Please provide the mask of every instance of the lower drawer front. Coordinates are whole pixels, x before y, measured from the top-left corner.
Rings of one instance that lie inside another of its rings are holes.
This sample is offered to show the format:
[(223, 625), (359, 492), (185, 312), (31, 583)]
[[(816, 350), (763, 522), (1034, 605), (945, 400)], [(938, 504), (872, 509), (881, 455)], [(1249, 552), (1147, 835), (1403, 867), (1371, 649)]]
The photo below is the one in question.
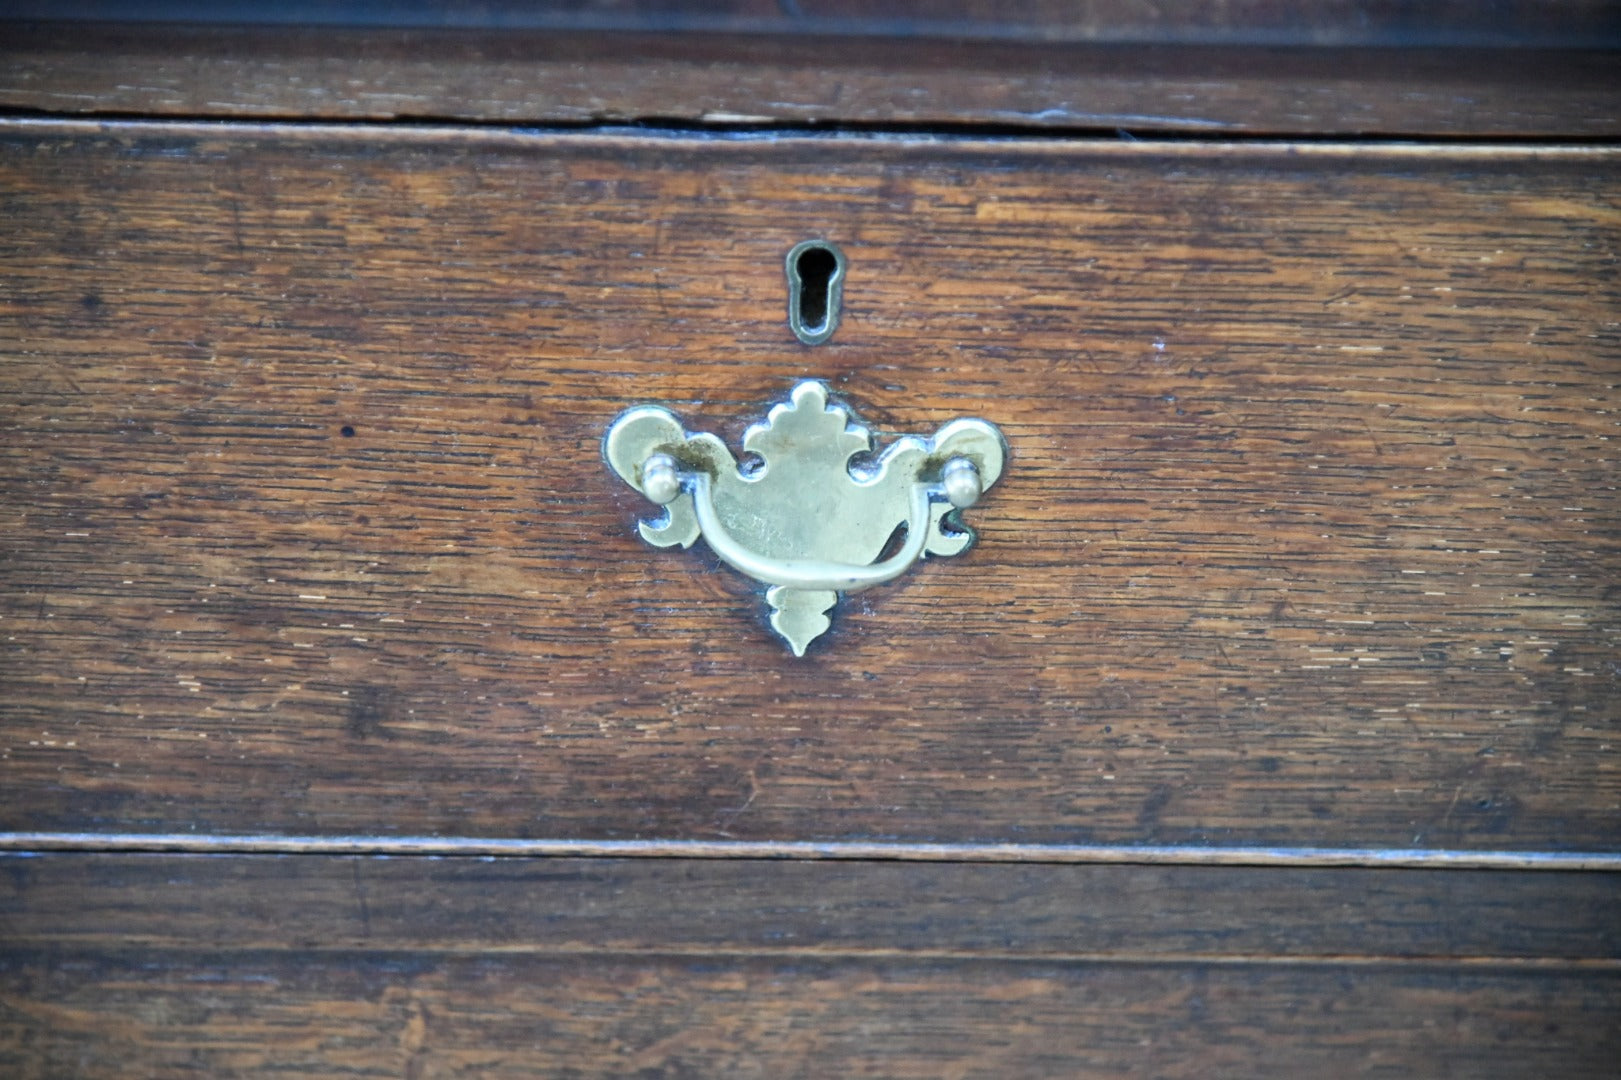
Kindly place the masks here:
[(0, 958), (0, 997), (30, 992), (35, 1015), (72, 1018), (31, 1041), (18, 1077), (386, 1075), (463, 1078), (673, 1076), (812, 1077), (1294, 1077), (1314, 1073), (1333, 1076), (1612, 1077), (1615, 1009), (1620, 1002), (1613, 980), (1584, 973), (1454, 969), (1168, 966), (920, 962), (889, 958), (692, 960), (676, 957), (333, 953), (181, 955), (138, 951), (115, 956)]
[(8, 934), (0, 956), (0, 1067), (7, 1076), (818, 1076), (975, 1077), (1052, 1076), (1261, 1077), (1335, 1076), (1610, 1077), (1621, 1043), (1614, 1017), (1621, 1006), (1621, 909), (1610, 874), (1507, 871), (846, 863), (713, 859), (464, 859), (75, 853), (0, 860), (0, 907)]

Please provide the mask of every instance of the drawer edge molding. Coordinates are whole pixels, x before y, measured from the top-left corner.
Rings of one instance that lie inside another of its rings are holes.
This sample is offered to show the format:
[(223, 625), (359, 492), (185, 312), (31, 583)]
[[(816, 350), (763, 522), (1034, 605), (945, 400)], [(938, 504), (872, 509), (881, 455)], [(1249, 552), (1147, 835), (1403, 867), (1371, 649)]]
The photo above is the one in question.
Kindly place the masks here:
[(395, 855), (542, 858), (614, 857), (633, 858), (953, 862), (992, 863), (1216, 865), (1235, 866), (1435, 868), (1621, 872), (1621, 852), (1283, 847), (853, 842), (526, 838), (343, 835), (38, 832), (0, 832), (0, 852), (159, 852), (228, 854)]

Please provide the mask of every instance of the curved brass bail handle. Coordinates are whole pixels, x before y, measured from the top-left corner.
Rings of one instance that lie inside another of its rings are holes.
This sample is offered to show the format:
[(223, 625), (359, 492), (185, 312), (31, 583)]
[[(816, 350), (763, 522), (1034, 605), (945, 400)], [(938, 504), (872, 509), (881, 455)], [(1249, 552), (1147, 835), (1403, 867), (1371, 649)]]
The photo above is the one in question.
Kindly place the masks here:
[(760, 582), (792, 589), (852, 592), (889, 581), (903, 574), (922, 556), (928, 538), (931, 496), (945, 497), (938, 485), (915, 483), (910, 486), (906, 541), (900, 551), (887, 559), (868, 565), (801, 559), (778, 559), (760, 555), (745, 547), (727, 532), (714, 509), (711, 478), (706, 472), (683, 472), (684, 485), (690, 489), (697, 521), (706, 542), (720, 560)]
[[(710, 432), (688, 432), (676, 416), (660, 406), (642, 405), (625, 410), (607, 429), (602, 448), (607, 464), (624, 482), (662, 510), (658, 517), (637, 522), (637, 533), (652, 546), (688, 548), (701, 538), (727, 566), (764, 585), (771, 626), (798, 656), (831, 626), (830, 615), (840, 596), (897, 579), (926, 556), (947, 557), (967, 551), (976, 534), (951, 513), (973, 507), (1002, 473), (1009, 449), (998, 428), (986, 421), (965, 416), (949, 420), (931, 436), (901, 435), (875, 456), (871, 431), (831, 397), (825, 384), (807, 379), (744, 433), (743, 450), (759, 459), (759, 469), (745, 475), (723, 440)], [(895, 553), (885, 552), (896, 528), (906, 529)], [(868, 454), (866, 467), (853, 473), (851, 462)]]

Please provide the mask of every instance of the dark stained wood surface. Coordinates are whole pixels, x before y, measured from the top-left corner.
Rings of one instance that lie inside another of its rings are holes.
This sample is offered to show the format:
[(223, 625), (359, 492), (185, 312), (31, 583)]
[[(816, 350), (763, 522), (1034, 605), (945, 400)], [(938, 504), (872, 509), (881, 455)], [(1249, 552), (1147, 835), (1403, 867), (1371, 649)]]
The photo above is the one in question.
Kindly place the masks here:
[[(1596, 147), (1115, 144), (1074, 139), (1081, 132), (1613, 138), (1621, 124), (1612, 4), (1474, 5), (1050, 4), (646, 3), (213, 6), (209, 19), (348, 22), (350, 29), (0, 24), (0, 111), (696, 127), (683, 139), (378, 127), (0, 123), (0, 830), (0, 1023), (3, 1076), (1611, 1076), (1621, 1055), (1621, 906), (1619, 845), (1617, 604), (1618, 152)], [(822, 376), (888, 434), (977, 411), (1010, 432), (1015, 470), (975, 515), (983, 547), (850, 603), (808, 662), (790, 661), (762, 627), (758, 600), (703, 553), (654, 553), (629, 537), (638, 506), (597, 461), (601, 429), (624, 403), (658, 400), (731, 437), (802, 375)], [(853, 258), (845, 322), (831, 347), (802, 350), (782, 325), (781, 251), (810, 234), (836, 238)], [(1050, 129), (1070, 140), (783, 139), (783, 124), (965, 134)]]
[(1138, 1076), (1204, 1078), (1331, 1076), (1609, 1077), (1614, 1075), (1621, 982), (1613, 972), (1435, 968), (1420, 966), (1120, 964), (848, 958), (820, 959), (198, 951), (67, 952), (23, 951), (0, 957), (0, 1065), (14, 1078), (164, 1076), (588, 1077), (593, 1076), (893, 1077)]
[[(724, 140), (12, 122), (0, 151), (3, 397), (0, 825), (18, 830), (1129, 843), (1615, 851), (1618, 819), (1618, 509), (1617, 165), (1608, 149), (1248, 147), (854, 139)], [(929, 430), (956, 414), (984, 414), (1011, 439), (1012, 471), (973, 516), (982, 545), (843, 604), (833, 633), (797, 662), (766, 632), (755, 592), (703, 552), (655, 552), (631, 533), (641, 505), (600, 463), (599, 438), (624, 405), (661, 402), (731, 438), (802, 376), (823, 377), (883, 433)], [(829, 346), (798, 347), (783, 320), (782, 251), (815, 234), (839, 241), (852, 260), (843, 325)]]
[(1368, 33), (1370, 22), (1301, 28), (1299, 7), (1291, 7), (1297, 38), (1262, 32), (1219, 47), (1183, 33), (1188, 25), (1091, 34), (1083, 44), (1056, 41), (1052, 32), (1024, 38), (821, 36), (802, 32), (671, 34), (505, 30), (498, 32), (365, 29), (0, 24), (0, 107), (61, 113), (352, 119), (455, 119), (517, 123), (859, 124), (1125, 130), (1139, 133), (1615, 137), (1621, 130), (1620, 35), (1565, 28), (1540, 4), (1517, 36), (1503, 24), (1435, 27), (1425, 48)]
[(648, 952), (699, 955), (879, 955), (1132, 961), (1391, 960), (1621, 968), (1621, 873), (1157, 866), (984, 865), (687, 858), (573, 859), (15, 853), (0, 856), (0, 937), (8, 948), (289, 949), (564, 953)]
[(1615, 904), (1619, 875), (1401, 870), (919, 865), (647, 858), (626, 860), (14, 854), (0, 857), (0, 1067), (7, 1076), (247, 1075), (515, 1076), (519, 1075), (1260, 1076), (1336, 1075), (1601, 1076), (1614, 1068), (1621, 989), (1621, 905)]

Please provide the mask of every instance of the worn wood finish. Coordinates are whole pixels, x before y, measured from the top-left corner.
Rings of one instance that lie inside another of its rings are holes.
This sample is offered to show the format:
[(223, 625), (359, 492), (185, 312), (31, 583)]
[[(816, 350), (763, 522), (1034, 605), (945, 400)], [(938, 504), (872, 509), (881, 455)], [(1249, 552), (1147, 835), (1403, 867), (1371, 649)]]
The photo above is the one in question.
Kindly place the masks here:
[(1621, 1000), (1621, 919), (1614, 874), (1097, 866), (986, 866), (675, 859), (470, 859), (80, 854), (0, 857), (0, 1066), (8, 1076), (201, 1075), (716, 1075), (1295, 1075), (1311, 1066), (1341, 1073), (1390, 1068), (1476, 1076), (1601, 1075), (1618, 1046), (1610, 1017)]
[(1034, 958), (1137, 962), (1201, 959), (1237, 963), (1319, 959), (1588, 964), (1621, 969), (1621, 876), (1615, 873), (1121, 866), (988, 865), (669, 859), (512, 859), (360, 857), (12, 854), (0, 857), (0, 934), (10, 949), (293, 949), (466, 952), (734, 954)]
[(513, 31), (504, 32), (18, 24), (0, 29), (0, 107), (70, 113), (353, 119), (426, 118), (535, 123), (806, 123), (1114, 129), (1137, 132), (1612, 137), (1621, 132), (1621, 88), (1613, 74), (1621, 58), (1597, 33), (1566, 34), (1563, 48), (1493, 48), (1453, 27), (1445, 47), (1356, 47), (1341, 28), (1326, 27), (1305, 40), (1211, 46), (1144, 30), (1089, 44), (996, 40), (808, 36), (802, 33), (689, 35)]
[(1621, 979), (1608, 972), (1275, 965), (990, 963), (891, 959), (810, 959), (180, 951), (122, 953), (22, 952), (0, 958), (0, 1065), (13, 1077), (238, 1076), (528, 1077), (532, 1076), (959, 1077), (1052, 1076), (1277, 1077), (1366, 1075), (1502, 1077), (1609, 1077), (1621, 1047), (1613, 1017), (1621, 1003)]
[[(571, 138), (492, 131), (9, 122), (0, 145), (0, 829), (0, 888), (0, 1072), (7, 1076), (990, 1076), (1611, 1075), (1621, 1055), (1621, 882), (1617, 838), (1617, 406), (1616, 151), (1557, 148), (1154, 145), (1012, 141)], [(348, 21), (349, 29), (0, 24), (0, 110), (689, 126), (850, 125), (902, 130), (1614, 137), (1621, 125), (1614, 7), (1601, 3), (1465, 5), (1090, 4), (870, 6), (800, 2), (435, 5), (211, 7), (207, 18)], [(731, 435), (800, 375), (820, 375), (890, 433), (982, 411), (1013, 437), (1015, 470), (979, 513), (981, 549), (846, 606), (832, 640), (797, 664), (762, 630), (756, 597), (702, 554), (656, 554), (629, 538), (637, 506), (596, 461), (601, 428), (625, 402), (659, 399)], [(797, 348), (782, 325), (781, 251), (816, 233), (842, 242), (854, 268), (844, 326), (830, 348)]]
[[(3, 826), (16, 829), (1222, 844), (1614, 850), (1617, 836), (1617, 541), (1616, 154), (1606, 151), (1434, 150), (861, 140), (724, 141), (284, 129), (11, 123), (4, 143), (4, 591)], [(764, 631), (755, 592), (703, 553), (654, 552), (631, 534), (639, 503), (601, 464), (597, 440), (623, 405), (661, 401), (733, 438), (764, 406), (804, 375), (822, 376), (884, 432), (926, 430), (964, 411), (994, 419), (1012, 441), (1013, 469), (980, 510), (981, 547), (845, 604), (832, 635), (796, 662)], [(839, 240), (852, 259), (844, 323), (830, 346), (797, 347), (784, 325), (780, 253), (807, 234)]]

